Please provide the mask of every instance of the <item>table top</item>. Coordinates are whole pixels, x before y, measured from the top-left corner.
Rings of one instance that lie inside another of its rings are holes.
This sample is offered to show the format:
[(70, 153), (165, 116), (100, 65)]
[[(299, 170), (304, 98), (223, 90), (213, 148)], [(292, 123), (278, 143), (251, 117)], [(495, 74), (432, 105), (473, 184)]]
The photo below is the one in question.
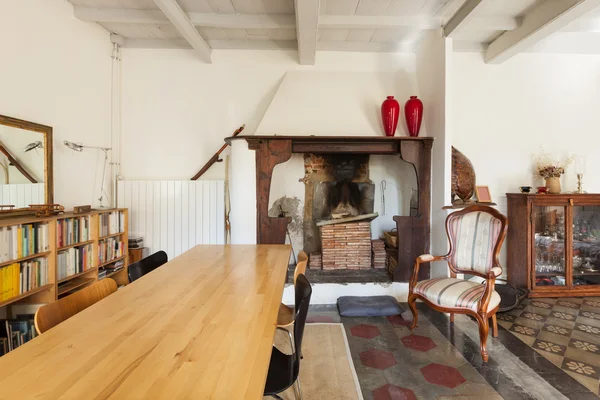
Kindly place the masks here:
[(15, 350), (0, 358), (0, 398), (79, 399), (173, 399), (177, 398), (200, 399), (261, 399), (263, 392), (290, 253), (289, 245), (199, 245)]

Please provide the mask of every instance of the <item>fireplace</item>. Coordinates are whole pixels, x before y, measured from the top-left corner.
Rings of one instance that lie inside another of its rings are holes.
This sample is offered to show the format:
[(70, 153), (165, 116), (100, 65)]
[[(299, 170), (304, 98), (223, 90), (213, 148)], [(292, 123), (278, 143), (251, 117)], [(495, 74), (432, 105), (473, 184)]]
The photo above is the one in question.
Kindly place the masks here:
[[(432, 138), (387, 137), (326, 137), (304, 136), (240, 136), (226, 140), (247, 140), (249, 149), (255, 151), (256, 169), (256, 242), (264, 244), (284, 244), (288, 235), (288, 226), (292, 220), (289, 216), (276, 213), (269, 215), (271, 184), (274, 167), (289, 160), (293, 154), (298, 154), (305, 163), (304, 189), (305, 195), (303, 229), (305, 233), (304, 249), (309, 251), (321, 248), (321, 232), (316, 223), (337, 219), (333, 217), (354, 218), (373, 210), (374, 194), (374, 186), (369, 177), (369, 157), (376, 155), (380, 161), (383, 155), (407, 161), (400, 166), (391, 165), (394, 170), (401, 167), (402, 174), (411, 174), (418, 191), (418, 203), (414, 214), (388, 215), (385, 223), (395, 222), (400, 240), (396, 250), (398, 266), (394, 272), (394, 281), (407, 282), (411, 274), (413, 264), (416, 256), (429, 252), (431, 157)], [(380, 262), (386, 250), (372, 244), (371, 253), (377, 252), (376, 260)], [(429, 277), (429, 268), (425, 264), (421, 269), (420, 278)], [(276, 185), (279, 197), (281, 185)], [(331, 225), (340, 225), (338, 220)], [(411, 163), (413, 168), (406, 169)]]

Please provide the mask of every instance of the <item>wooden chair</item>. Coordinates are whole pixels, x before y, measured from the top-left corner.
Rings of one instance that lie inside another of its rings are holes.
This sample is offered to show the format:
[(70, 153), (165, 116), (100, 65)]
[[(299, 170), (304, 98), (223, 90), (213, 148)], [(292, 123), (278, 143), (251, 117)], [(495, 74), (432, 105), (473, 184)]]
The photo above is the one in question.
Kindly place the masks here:
[[(420, 299), (430, 307), (438, 311), (450, 313), (450, 321), (454, 322), (454, 313), (473, 315), (479, 326), (481, 355), (485, 363), (489, 357), (486, 346), (489, 329), (489, 318), (492, 317), (493, 329), (493, 336), (496, 337), (498, 332), (496, 315), (500, 302), (500, 297), (494, 289), (496, 278), (501, 275), (502, 269), (499, 263), (498, 255), (506, 235), (508, 219), (496, 210), (486, 206), (472, 206), (448, 215), (446, 222), (446, 230), (450, 244), (449, 254), (442, 256), (422, 255), (416, 259), (409, 285), (408, 303), (413, 315), (413, 321), (410, 327), (411, 331), (417, 326), (418, 316), (415, 300)], [(429, 279), (417, 282), (420, 264), (446, 260), (450, 270), (450, 277)], [(485, 278), (485, 284), (455, 278), (458, 272)]]
[[(280, 305), (277, 322), (277, 328), (286, 328), (290, 326), (294, 323), (294, 307), (290, 307), (281, 303)], [(304, 275), (307, 267), (308, 258), (307, 254), (303, 250), (298, 255), (298, 260), (294, 273), (294, 287), (296, 284), (297, 279), (300, 274)]]
[(37, 333), (41, 334), (78, 313), (111, 294), (117, 290), (117, 284), (113, 279), (105, 278), (70, 295), (60, 299), (58, 301), (44, 305), (37, 310), (34, 317), (34, 322)]
[(168, 262), (168, 257), (165, 251), (159, 251), (143, 259), (128, 266), (128, 278), (130, 283), (131, 283), (164, 264)]

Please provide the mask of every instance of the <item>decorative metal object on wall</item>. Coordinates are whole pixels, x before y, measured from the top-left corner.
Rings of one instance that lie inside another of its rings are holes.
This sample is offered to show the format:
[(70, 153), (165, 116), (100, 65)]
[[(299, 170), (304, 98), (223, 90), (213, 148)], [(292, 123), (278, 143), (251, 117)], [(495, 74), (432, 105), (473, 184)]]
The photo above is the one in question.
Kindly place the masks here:
[(398, 101), (394, 99), (394, 96), (387, 96), (386, 100), (383, 101), (381, 108), (382, 120), (386, 136), (394, 136), (397, 127), (400, 110)]
[(463, 204), (472, 202), (471, 199), (474, 193), (476, 182), (476, 175), (471, 161), (462, 153), (452, 146), (452, 177), (451, 186), (452, 204)]

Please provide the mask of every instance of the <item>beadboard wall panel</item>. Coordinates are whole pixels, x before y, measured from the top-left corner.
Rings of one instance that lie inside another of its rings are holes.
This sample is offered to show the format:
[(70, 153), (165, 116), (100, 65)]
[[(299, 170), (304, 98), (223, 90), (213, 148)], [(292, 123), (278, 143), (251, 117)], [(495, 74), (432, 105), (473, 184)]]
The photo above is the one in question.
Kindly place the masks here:
[(45, 198), (45, 183), (27, 183), (25, 184), (4, 184), (0, 185), (0, 205), (13, 205), (16, 207), (26, 207), (32, 204), (42, 204), (46, 203)]
[(129, 208), (129, 236), (142, 236), (144, 240), (144, 246), (149, 248), (151, 253), (161, 250), (166, 251), (170, 259), (177, 256), (198, 244), (225, 244), (224, 201), (224, 181), (218, 180), (209, 181), (205, 180), (197, 181), (118, 181), (118, 207)]

